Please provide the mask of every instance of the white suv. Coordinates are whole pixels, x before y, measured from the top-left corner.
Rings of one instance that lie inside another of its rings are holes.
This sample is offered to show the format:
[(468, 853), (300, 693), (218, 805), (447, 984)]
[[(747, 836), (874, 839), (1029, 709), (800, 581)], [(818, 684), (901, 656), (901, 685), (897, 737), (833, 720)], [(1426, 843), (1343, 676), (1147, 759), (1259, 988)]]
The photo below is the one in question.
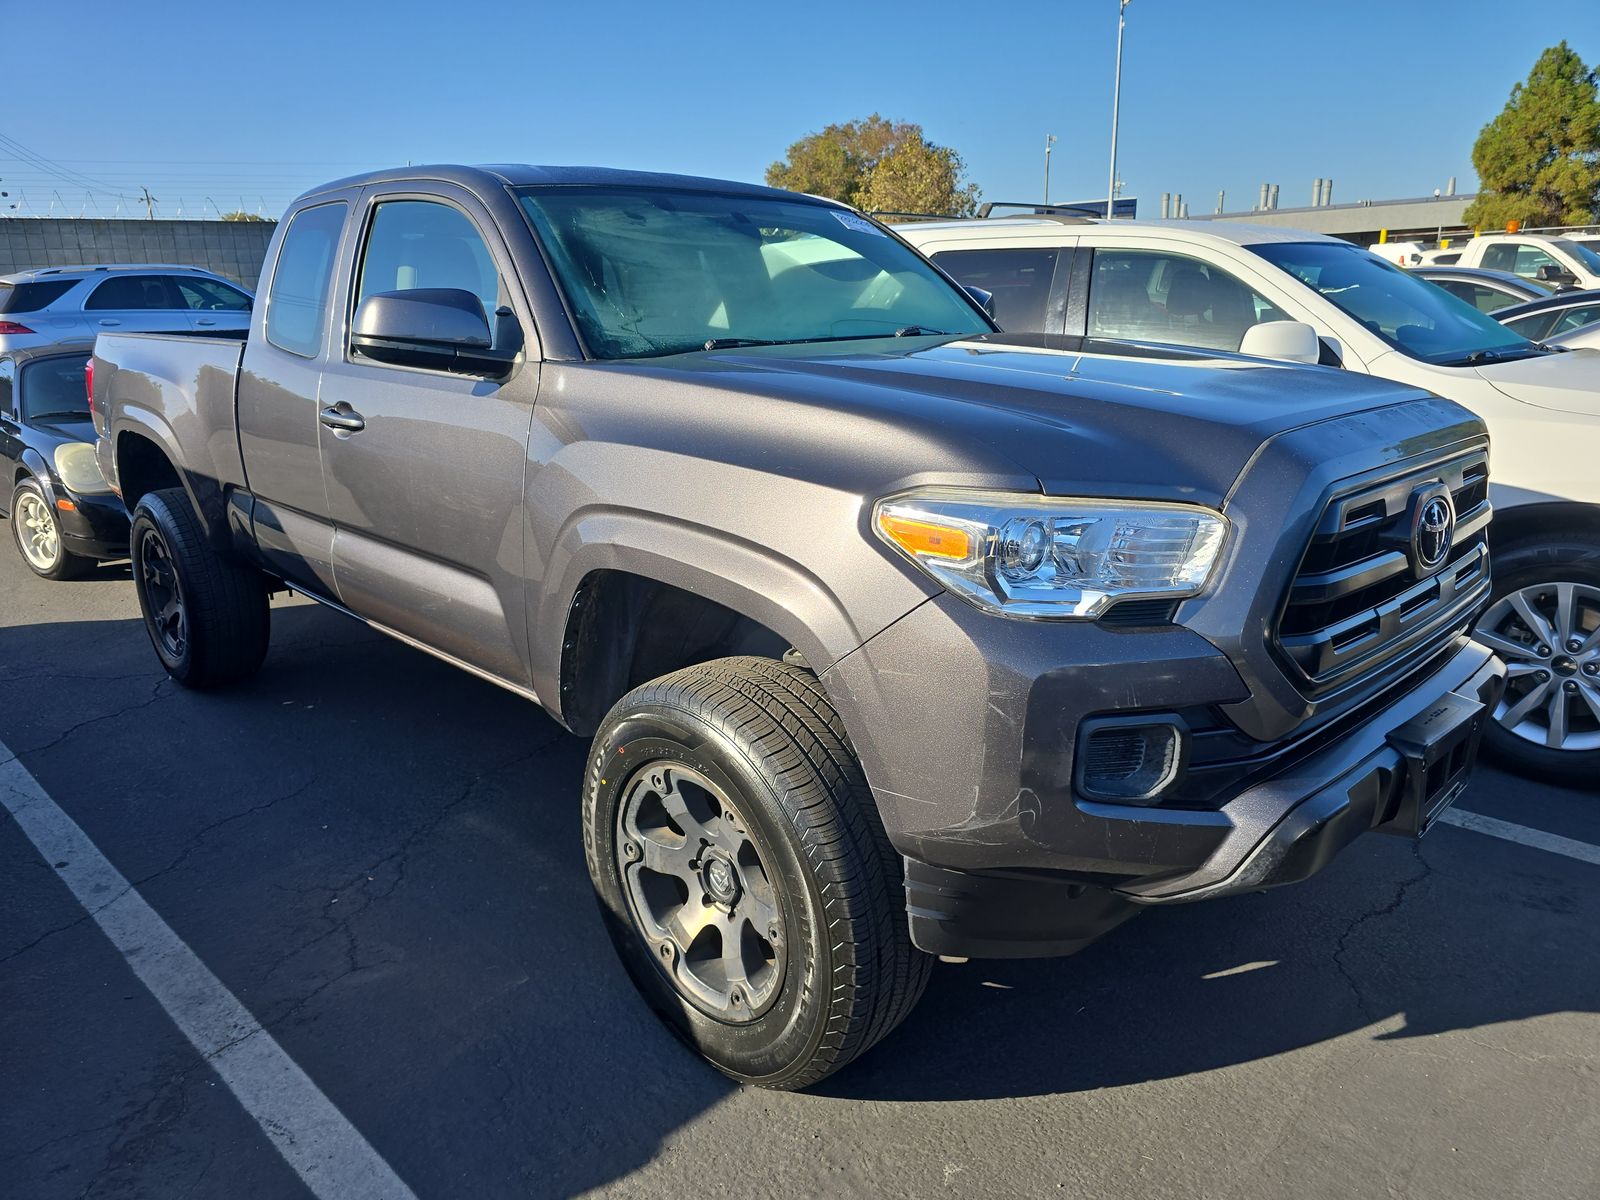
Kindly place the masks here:
[(145, 332), (248, 330), (252, 298), (249, 292), (201, 268), (159, 264), (39, 268), (0, 277), (0, 352), (79, 340), (105, 330)]
[(1600, 774), (1600, 457), (1600, 350), (1556, 352), (1530, 342), (1452, 295), (1348, 242), (1308, 233), (1209, 221), (1152, 222), (1028, 216), (904, 224), (897, 231), (963, 284), (992, 293), (995, 320), (1010, 333), (1042, 333), (1068, 353), (1088, 340), (1139, 341), (1319, 362), (1411, 384), (1462, 403), (1487, 420), (1493, 443), (1495, 594), (1476, 635), (1507, 659), (1510, 683), (1488, 741), (1501, 757), (1526, 770), (1591, 787)]

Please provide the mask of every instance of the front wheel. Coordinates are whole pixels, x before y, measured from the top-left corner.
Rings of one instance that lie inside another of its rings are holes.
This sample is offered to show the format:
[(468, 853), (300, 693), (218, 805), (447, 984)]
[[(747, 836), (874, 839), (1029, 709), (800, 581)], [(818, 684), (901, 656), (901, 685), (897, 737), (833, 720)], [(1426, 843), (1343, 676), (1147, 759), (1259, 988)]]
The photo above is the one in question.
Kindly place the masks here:
[(738, 657), (689, 668), (647, 684), (623, 697), (595, 737), (583, 801), (587, 862), (615, 948), (638, 989), (671, 1029), (720, 1070), (739, 1080), (786, 1090), (807, 1087), (854, 1059), (905, 1019), (926, 986), (931, 960), (911, 945), (905, 913), (901, 861), (887, 841), (860, 768), (825, 692), (812, 674), (772, 660)]
[(1534, 542), (1514, 544), (1497, 554), (1491, 605), (1479, 622), (1473, 635), (1507, 662), (1507, 687), (1485, 736), (1485, 751), (1504, 765), (1525, 774), (1565, 784), (1593, 786), (1600, 777), (1600, 536), (1568, 531)]
[(48, 580), (61, 580), (79, 577), (93, 567), (92, 560), (68, 552), (64, 546), (58, 521), (48, 499), (39, 483), (34, 478), (25, 478), (16, 485), (11, 504), (11, 522), (14, 541), (25, 563), (37, 575)]
[(177, 488), (148, 493), (137, 502), (131, 522), (130, 553), (132, 572), (146, 629), (164, 669), (178, 682), (193, 689), (221, 686), (249, 676), (259, 668), (267, 650), (270, 627), (269, 603), (264, 577), (259, 572), (223, 557), (211, 546), (184, 490)]

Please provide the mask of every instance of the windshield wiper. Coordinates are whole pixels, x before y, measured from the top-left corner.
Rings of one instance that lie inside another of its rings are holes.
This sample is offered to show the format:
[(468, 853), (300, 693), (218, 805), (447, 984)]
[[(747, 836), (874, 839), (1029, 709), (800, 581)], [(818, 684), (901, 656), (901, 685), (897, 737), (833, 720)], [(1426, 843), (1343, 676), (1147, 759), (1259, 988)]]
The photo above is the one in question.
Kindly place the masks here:
[(759, 339), (736, 337), (711, 338), (703, 343), (702, 350), (709, 351), (740, 347), (764, 346), (790, 344), (786, 341), (778, 339)]
[(947, 336), (947, 332), (918, 325), (911, 325), (895, 330), (894, 337), (921, 336), (933, 335), (942, 336)]
[(1535, 345), (1530, 345), (1525, 348), (1480, 349), (1469, 353), (1463, 357), (1440, 364), (1447, 366), (1463, 366), (1500, 361), (1508, 361), (1550, 353), (1549, 349)]

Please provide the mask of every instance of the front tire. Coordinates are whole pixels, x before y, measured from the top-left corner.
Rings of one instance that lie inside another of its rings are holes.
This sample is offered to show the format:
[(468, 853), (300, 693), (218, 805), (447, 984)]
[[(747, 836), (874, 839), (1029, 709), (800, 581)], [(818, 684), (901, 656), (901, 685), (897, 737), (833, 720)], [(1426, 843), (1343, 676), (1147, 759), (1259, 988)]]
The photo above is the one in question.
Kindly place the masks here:
[(264, 577), (257, 571), (224, 558), (210, 544), (185, 492), (179, 487), (145, 494), (135, 507), (129, 534), (132, 572), (145, 625), (162, 665), (173, 679), (190, 688), (203, 689), (226, 685), (254, 674), (265, 658), (270, 632), (269, 602)]
[(587, 863), (611, 938), (635, 985), (669, 1027), (717, 1068), (737, 1080), (786, 1091), (810, 1086), (863, 1053), (905, 1019), (926, 986), (931, 960), (911, 945), (905, 913), (902, 862), (890, 845), (839, 718), (814, 674), (773, 660), (735, 657), (685, 669), (637, 688), (616, 704), (594, 739), (583, 800)]
[(1484, 751), (1502, 765), (1520, 774), (1574, 786), (1594, 787), (1600, 776), (1600, 537), (1584, 531), (1559, 531), (1535, 541), (1514, 543), (1496, 553), (1492, 604), (1479, 621), (1474, 636), (1505, 659), (1508, 669), (1506, 691), (1485, 734)]
[(14, 542), (25, 564), (39, 577), (55, 581), (78, 578), (93, 568), (93, 561), (65, 550), (58, 521), (43, 488), (35, 479), (28, 477), (18, 482), (11, 500), (11, 523)]

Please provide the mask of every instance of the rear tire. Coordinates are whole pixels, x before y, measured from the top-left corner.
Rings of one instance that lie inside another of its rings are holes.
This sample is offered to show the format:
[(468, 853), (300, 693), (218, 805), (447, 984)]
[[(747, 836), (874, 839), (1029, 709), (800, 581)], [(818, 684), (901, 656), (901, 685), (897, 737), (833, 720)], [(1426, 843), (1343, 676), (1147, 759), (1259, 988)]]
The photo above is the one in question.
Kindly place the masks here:
[(45, 492), (35, 478), (26, 477), (17, 484), (11, 500), (11, 523), (14, 542), (25, 564), (39, 577), (54, 581), (79, 578), (93, 569), (94, 561), (68, 552), (64, 546), (58, 520)]
[(770, 659), (730, 658), (678, 671), (633, 690), (613, 708), (593, 740), (582, 815), (587, 862), (610, 936), (634, 983), (669, 1028), (717, 1068), (735, 1079), (785, 1091), (810, 1086), (865, 1052), (908, 1016), (926, 986), (932, 960), (911, 945), (905, 912), (902, 861), (890, 845), (842, 723), (814, 674)]
[(269, 601), (263, 574), (225, 558), (211, 546), (187, 496), (181, 487), (147, 493), (135, 506), (129, 535), (132, 572), (146, 628), (163, 667), (175, 681), (195, 689), (218, 687), (246, 678), (261, 667), (270, 637)]
[(1502, 657), (1509, 667), (1506, 692), (1485, 732), (1484, 751), (1499, 764), (1519, 774), (1568, 785), (1594, 788), (1600, 778), (1600, 535), (1570, 529), (1504, 547), (1496, 552), (1491, 605), (1479, 622), (1474, 635)]

